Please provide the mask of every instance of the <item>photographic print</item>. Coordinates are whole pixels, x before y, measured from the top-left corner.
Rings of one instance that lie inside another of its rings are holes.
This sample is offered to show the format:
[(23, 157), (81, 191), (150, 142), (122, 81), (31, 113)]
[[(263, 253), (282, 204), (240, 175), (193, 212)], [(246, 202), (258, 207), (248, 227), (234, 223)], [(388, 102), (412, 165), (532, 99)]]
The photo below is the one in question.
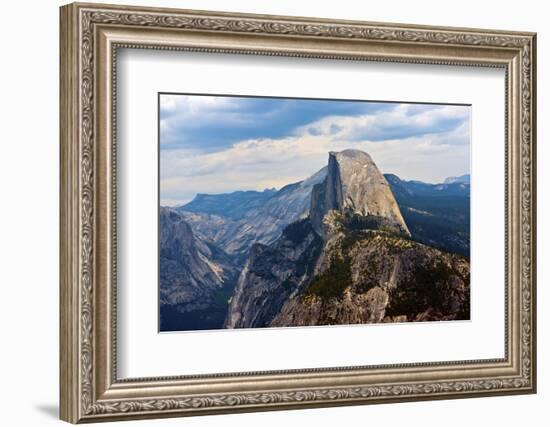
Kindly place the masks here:
[(537, 393), (536, 121), (537, 36), (534, 32), (460, 28), (191, 10), (73, 3), (60, 8), (60, 92), (59, 327), (59, 418), (74, 423), (145, 419)]
[(222, 329), (343, 325), (382, 323), (468, 320), (470, 316), (470, 105), (193, 94), (159, 93), (159, 328), (160, 332)]

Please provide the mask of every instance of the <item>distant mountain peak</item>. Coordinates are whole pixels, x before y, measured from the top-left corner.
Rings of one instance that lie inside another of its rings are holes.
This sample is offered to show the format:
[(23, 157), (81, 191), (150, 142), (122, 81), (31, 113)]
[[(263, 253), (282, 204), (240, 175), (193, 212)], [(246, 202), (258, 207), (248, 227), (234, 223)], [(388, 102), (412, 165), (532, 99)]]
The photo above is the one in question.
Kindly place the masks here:
[(452, 184), (457, 183), (466, 184), (470, 184), (470, 174), (464, 174), (464, 175), (453, 177), (449, 177), (444, 180), (444, 184)]
[(359, 150), (349, 149), (339, 152), (329, 152), (327, 175), (323, 182), (314, 186), (312, 193), (310, 215), (314, 229), (320, 234), (324, 234), (323, 220), (330, 211), (336, 211), (354, 214), (366, 217), (377, 217), (397, 227), (404, 234), (410, 237), (410, 233), (401, 213), (390, 187), (369, 154)]

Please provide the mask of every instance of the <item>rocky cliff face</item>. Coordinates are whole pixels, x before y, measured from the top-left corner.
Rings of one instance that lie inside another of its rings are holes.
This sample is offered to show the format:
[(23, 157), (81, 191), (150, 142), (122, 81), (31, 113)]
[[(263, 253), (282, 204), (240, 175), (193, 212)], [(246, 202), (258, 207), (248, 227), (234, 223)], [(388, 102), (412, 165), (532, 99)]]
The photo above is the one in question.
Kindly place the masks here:
[(331, 210), (341, 212), (347, 215), (357, 215), (374, 220), (382, 221), (386, 226), (394, 228), (398, 232), (410, 237), (410, 233), (402, 216), (398, 205), (386, 180), (368, 154), (358, 150), (345, 150), (341, 152), (329, 152), (329, 158), (327, 175), (323, 182), (314, 186), (311, 199), (310, 215), (314, 229), (320, 234), (324, 234), (326, 226), (323, 221)]
[(410, 234), (389, 185), (368, 154), (355, 150), (347, 150), (339, 153), (330, 153), (326, 177), (312, 188), (311, 205), (308, 218), (285, 227), (280, 239), (268, 246), (255, 246), (240, 276), (226, 319), (226, 327), (233, 328), (276, 326), (296, 326), (453, 319), (469, 319), (469, 264), (467, 259), (410, 240)]
[(271, 322), (278, 314), (288, 298), (303, 288), (304, 284), (312, 274), (323, 244), (322, 240), (314, 231), (309, 220), (304, 219), (286, 227), (281, 237), (271, 246), (256, 244), (252, 248), (250, 256), (241, 274), (230, 304), (228, 315), (225, 324), (227, 328), (260, 327), (269, 326)]
[(161, 208), (159, 221), (160, 241), (160, 300), (161, 330), (175, 329), (180, 331), (198, 323), (221, 326), (227, 309), (227, 301), (231, 293), (239, 271), (229, 256), (210, 241), (197, 237), (193, 232), (190, 226), (179, 213), (167, 208)]

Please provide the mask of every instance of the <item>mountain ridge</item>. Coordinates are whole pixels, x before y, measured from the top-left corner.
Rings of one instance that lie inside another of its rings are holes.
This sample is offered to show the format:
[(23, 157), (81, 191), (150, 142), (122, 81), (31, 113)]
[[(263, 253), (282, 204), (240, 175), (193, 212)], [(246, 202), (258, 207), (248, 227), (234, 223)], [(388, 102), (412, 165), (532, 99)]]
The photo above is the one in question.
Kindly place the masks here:
[(385, 176), (400, 207), (405, 220), (411, 231), (413, 239), (428, 245), (469, 257), (470, 251), (470, 184), (455, 183), (447, 184), (431, 184), (414, 181), (402, 180), (394, 174), (386, 174)]
[(237, 257), (241, 265), (243, 263), (253, 243), (269, 244), (276, 240), (287, 225), (308, 215), (310, 206), (311, 191), (313, 186), (324, 179), (326, 172), (326, 166), (304, 180), (286, 185), (268, 197), (260, 207), (252, 209), (236, 218), (229, 215), (223, 216), (211, 211), (205, 212), (190, 212), (185, 209), (185, 205), (177, 209), (197, 231), (201, 235), (216, 242), (228, 253)]
[(192, 201), (184, 205), (175, 208), (179, 211), (186, 211), (195, 213), (208, 211), (211, 214), (215, 214), (228, 217), (234, 219), (240, 218), (244, 214), (252, 209), (260, 208), (269, 198), (276, 194), (276, 190), (270, 189), (266, 189), (260, 192), (249, 190), (240, 190), (229, 193), (225, 193), (213, 195), (198, 192)]
[[(175, 213), (181, 230), (167, 229), (175, 236), (191, 234), (197, 254), (192, 251), (190, 259), (204, 262), (190, 263), (202, 276), (181, 274), (190, 282), (177, 291), (196, 295), (187, 300), (172, 289), (175, 304), (161, 303), (161, 316), (173, 323), (173, 330), (333, 324), (340, 315), (341, 322), (354, 323), (452, 319), (469, 315), (465, 305), (469, 288), (469, 221), (469, 184), (460, 183), (434, 184), (402, 180), (394, 174), (382, 174), (368, 154), (357, 150), (329, 153), (328, 164), (307, 179), (283, 186), (280, 190), (267, 189), (262, 192), (240, 191), (218, 195), (200, 194), (187, 204), (176, 208), (161, 208), (161, 218), (164, 211)], [(430, 296), (416, 302), (425, 309), (421, 312), (398, 312), (410, 302), (411, 276), (439, 275), (446, 280), (432, 286)], [(358, 279), (366, 274), (361, 265), (371, 265), (376, 277), (369, 279), (369, 287)], [(384, 239), (390, 252), (377, 248), (377, 239)], [(453, 302), (445, 298), (443, 290), (453, 288)], [(228, 273), (221, 282), (215, 273), (220, 268)], [(388, 272), (394, 272), (393, 286), (387, 285)], [(357, 304), (371, 307), (360, 312), (353, 309)], [(419, 260), (419, 271), (410, 266), (411, 260)], [(387, 254), (387, 260), (376, 256), (376, 251)], [(161, 258), (161, 266), (173, 266)], [(444, 251), (462, 254), (465, 258)]]
[(464, 175), (452, 177), (449, 177), (444, 180), (444, 184), (450, 184), (457, 183), (470, 184), (470, 174), (464, 174)]
[(271, 245), (255, 245), (239, 278), (224, 326), (230, 328), (321, 325), (429, 320), (447, 320), (469, 318), (469, 261), (458, 255), (453, 255), (412, 240), (389, 185), (368, 154), (354, 151), (329, 154), (328, 173), (324, 180), (313, 187), (310, 214), (307, 218), (286, 227), (281, 237)]

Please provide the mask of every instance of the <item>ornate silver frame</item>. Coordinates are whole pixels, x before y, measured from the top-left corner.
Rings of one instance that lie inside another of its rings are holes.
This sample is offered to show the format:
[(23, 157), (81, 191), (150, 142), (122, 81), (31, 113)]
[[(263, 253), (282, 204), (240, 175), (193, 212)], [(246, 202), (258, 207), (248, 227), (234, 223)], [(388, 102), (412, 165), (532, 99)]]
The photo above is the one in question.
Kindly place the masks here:
[[(73, 4), (61, 7), (61, 30), (60, 133), (61, 137), (60, 300), (60, 417), (72, 423), (84, 422), (328, 406), (529, 393), (536, 391), (535, 288), (536, 273), (535, 72), (536, 34), (530, 33), (359, 22), (90, 4)], [(453, 362), (248, 373), (184, 377), (118, 380), (116, 373), (116, 219), (115, 152), (116, 52), (118, 47), (143, 48), (340, 59), (502, 67), (506, 72), (506, 189), (506, 330), (504, 359)]]

